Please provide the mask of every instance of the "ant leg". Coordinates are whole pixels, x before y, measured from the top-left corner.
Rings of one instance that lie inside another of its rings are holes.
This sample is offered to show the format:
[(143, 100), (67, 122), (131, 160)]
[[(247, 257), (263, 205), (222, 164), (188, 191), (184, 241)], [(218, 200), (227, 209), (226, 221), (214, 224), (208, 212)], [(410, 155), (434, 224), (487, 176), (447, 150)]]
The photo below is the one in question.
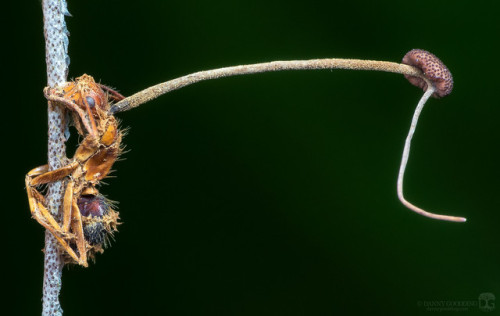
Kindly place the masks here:
[(47, 165), (36, 168), (30, 171), (27, 175), (27, 177), (30, 177), (30, 186), (36, 186), (49, 183), (55, 182), (61, 180), (72, 173), (78, 166), (78, 161), (73, 161), (73, 162), (61, 168), (50, 171), (48, 171), (48, 167)]
[(87, 115), (85, 111), (81, 109), (78, 105), (66, 99), (66, 98), (54, 95), (49, 87), (45, 87), (43, 91), (45, 96), (48, 101), (59, 103), (63, 105), (67, 108), (77, 113), (80, 117), (83, 123), (89, 134), (95, 135), (98, 133), (89, 122), (90, 119), (92, 123), (94, 118), (90, 117), (87, 120)]
[(30, 208), (32, 215), (40, 224), (53, 233), (55, 237), (65, 236), (61, 228), (57, 222), (47, 209), (44, 207), (45, 200), (42, 194), (39, 193), (36, 189), (31, 186), (31, 181), (30, 174), (33, 170), (27, 175), (25, 180), (29, 203)]
[(67, 233), (69, 230), (71, 221), (72, 205), (73, 199), (74, 185), (74, 181), (69, 181), (66, 187), (63, 203), (63, 223), (62, 228), (63, 232)]
[(71, 223), (72, 227), (72, 230), (76, 236), (76, 242), (78, 250), (80, 254), (80, 259), (84, 264), (84, 266), (87, 266), (87, 255), (86, 242), (83, 231), (83, 227), (81, 215), (79, 208), (77, 204), (76, 199), (73, 199), (72, 204), (72, 219)]
[(34, 188), (32, 182), (32, 177), (45, 173), (48, 169), (47, 165), (42, 166), (31, 170), (26, 176), (25, 181), (31, 214), (33, 218), (53, 235), (58, 241), (63, 250), (67, 252), (69, 256), (82, 266), (87, 266), (86, 261), (82, 261), (68, 243), (67, 239), (73, 238), (70, 233), (64, 231), (52, 215), (44, 205), (45, 201), (43, 195)]

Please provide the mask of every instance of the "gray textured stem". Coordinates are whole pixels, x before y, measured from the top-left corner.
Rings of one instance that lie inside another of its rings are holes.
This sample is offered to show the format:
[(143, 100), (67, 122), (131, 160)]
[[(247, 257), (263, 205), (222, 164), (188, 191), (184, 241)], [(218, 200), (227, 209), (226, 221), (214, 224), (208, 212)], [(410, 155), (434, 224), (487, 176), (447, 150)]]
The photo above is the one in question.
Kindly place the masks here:
[[(64, 17), (69, 14), (65, 0), (43, 0), (44, 31), (46, 47), (47, 81), (48, 86), (54, 87), (66, 82), (69, 60), (67, 52), (68, 44), (68, 33), (65, 23)], [(45, 237), (45, 247), (43, 293), (43, 304), (42, 315), (62, 315), (62, 309), (59, 302), (59, 295), (62, 284), (62, 269), (64, 265), (56, 239), (46, 230)], [(48, 107), (48, 161), (49, 169), (53, 170), (62, 167), (66, 161), (65, 144), (65, 127), (64, 110), (60, 107), (49, 102)], [(49, 184), (46, 198), (49, 211), (57, 218), (62, 202), (64, 191), (64, 186), (62, 182)]]

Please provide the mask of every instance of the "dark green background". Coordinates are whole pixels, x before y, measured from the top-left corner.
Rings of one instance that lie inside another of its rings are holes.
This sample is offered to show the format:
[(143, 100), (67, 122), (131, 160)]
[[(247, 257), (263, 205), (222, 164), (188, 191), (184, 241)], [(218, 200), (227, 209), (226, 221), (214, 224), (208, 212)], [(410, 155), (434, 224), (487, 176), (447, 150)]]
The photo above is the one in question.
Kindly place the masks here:
[[(87, 73), (128, 95), (157, 83), (196, 71), (232, 65), (278, 60), (338, 57), (399, 61), (409, 49), (420, 48), (433, 52), (445, 62), (455, 77), (455, 90), (448, 98), (428, 102), (415, 137), (405, 184), (408, 199), (431, 211), (468, 217), (465, 225), (435, 221), (413, 214), (398, 202), (395, 189), (401, 151), (413, 111), (422, 92), (395, 74), (346, 71), (309, 71), (262, 74), (201, 83), (172, 93), (132, 111), (118, 115), (124, 127), (131, 127), (124, 141), (130, 151), (115, 165), (116, 173), (100, 191), (119, 203), (123, 223), (112, 247), (87, 269), (72, 267), (64, 269), (61, 302), (66, 315), (248, 315), (433, 314), (417, 304), (436, 301), (475, 301), (484, 291), (500, 296), (500, 260), (499, 137), (498, 66), (499, 5), (492, 1), (363, 2), (359, 1), (159, 1), (69, 1), (70, 78)], [(24, 173), (46, 161), (46, 103), (41, 92), (46, 83), (41, 5), (39, 1), (19, 1), (20, 5), (5, 4), (3, 50), (8, 56), (3, 59), (3, 222), (3, 286), (8, 292), (2, 310), (11, 314), (38, 315), (41, 308), (43, 230), (30, 216), (24, 189)], [(466, 313), (481, 313), (476, 305)]]

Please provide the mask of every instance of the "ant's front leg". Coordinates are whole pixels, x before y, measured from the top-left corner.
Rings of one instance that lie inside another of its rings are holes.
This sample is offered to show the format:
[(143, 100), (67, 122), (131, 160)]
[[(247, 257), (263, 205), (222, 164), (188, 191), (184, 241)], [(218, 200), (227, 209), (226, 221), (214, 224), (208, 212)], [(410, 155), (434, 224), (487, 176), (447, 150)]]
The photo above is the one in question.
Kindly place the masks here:
[(92, 115), (88, 115), (84, 110), (75, 103), (62, 96), (58, 93), (56, 89), (53, 89), (49, 87), (45, 87), (43, 91), (45, 98), (49, 101), (58, 103), (63, 105), (67, 108), (77, 113), (81, 119), (82, 122), (90, 135), (96, 135), (97, 131), (95, 127), (95, 123)]

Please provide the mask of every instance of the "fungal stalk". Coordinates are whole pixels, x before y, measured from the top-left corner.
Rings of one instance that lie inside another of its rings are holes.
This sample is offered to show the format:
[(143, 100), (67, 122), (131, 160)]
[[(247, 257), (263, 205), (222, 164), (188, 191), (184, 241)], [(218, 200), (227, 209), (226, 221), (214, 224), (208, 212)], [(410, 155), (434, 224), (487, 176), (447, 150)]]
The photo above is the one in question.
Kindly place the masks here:
[(411, 210), (419, 214), (430, 218), (454, 222), (465, 222), (466, 218), (431, 213), (420, 208), (407, 201), (404, 196), (403, 191), (403, 187), (404, 175), (406, 167), (408, 162), (411, 144), (412, 139), (417, 125), (420, 114), (426, 102), (430, 96), (436, 93), (436, 89), (432, 85), (427, 88), (424, 94), (421, 98), (415, 110), (407, 137), (405, 141), (397, 182), (397, 193), (398, 197), (402, 204)]
[(401, 63), (368, 60), (350, 59), (320, 59), (285, 61), (278, 61), (229, 67), (197, 72), (150, 87), (132, 95), (113, 105), (110, 110), (112, 114), (129, 110), (167, 93), (201, 81), (239, 75), (288, 70), (339, 69), (381, 71), (402, 74), (413, 84), (421, 88), (425, 91), (417, 106), (405, 144), (397, 183), (397, 194), (402, 204), (411, 210), (421, 215), (440, 220), (456, 222), (465, 222), (465, 218), (430, 213), (412, 204), (405, 199), (403, 193), (403, 182), (405, 169), (408, 161), (412, 137), (415, 131), (420, 112), (431, 95), (437, 98), (443, 97), (450, 93), (453, 87), (453, 80), (451, 74), (444, 64), (434, 55), (426, 51), (415, 49), (406, 54)]

